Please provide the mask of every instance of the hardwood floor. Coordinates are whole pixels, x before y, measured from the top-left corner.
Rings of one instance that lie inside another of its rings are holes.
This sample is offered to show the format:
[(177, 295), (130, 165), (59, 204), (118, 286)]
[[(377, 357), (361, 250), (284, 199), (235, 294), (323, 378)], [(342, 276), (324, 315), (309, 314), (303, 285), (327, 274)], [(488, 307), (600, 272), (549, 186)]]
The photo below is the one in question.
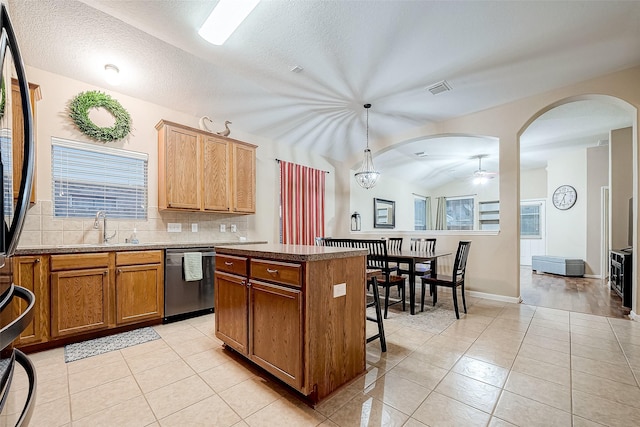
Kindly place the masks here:
[(615, 292), (610, 290), (607, 280), (576, 277), (568, 277), (550, 274), (537, 274), (531, 271), (531, 267), (521, 266), (520, 282), (522, 299), (524, 304), (572, 311), (590, 314), (621, 318), (629, 314), (629, 310), (622, 307), (620, 298)]

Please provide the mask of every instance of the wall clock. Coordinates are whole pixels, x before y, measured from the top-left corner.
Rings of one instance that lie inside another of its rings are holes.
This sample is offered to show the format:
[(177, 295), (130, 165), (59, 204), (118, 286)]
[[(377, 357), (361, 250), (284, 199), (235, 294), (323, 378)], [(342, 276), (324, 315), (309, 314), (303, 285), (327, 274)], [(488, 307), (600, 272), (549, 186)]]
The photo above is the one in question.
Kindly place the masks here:
[(577, 193), (574, 187), (567, 185), (560, 185), (554, 192), (552, 197), (553, 205), (558, 209), (562, 210), (566, 210), (572, 207), (575, 203), (577, 199)]

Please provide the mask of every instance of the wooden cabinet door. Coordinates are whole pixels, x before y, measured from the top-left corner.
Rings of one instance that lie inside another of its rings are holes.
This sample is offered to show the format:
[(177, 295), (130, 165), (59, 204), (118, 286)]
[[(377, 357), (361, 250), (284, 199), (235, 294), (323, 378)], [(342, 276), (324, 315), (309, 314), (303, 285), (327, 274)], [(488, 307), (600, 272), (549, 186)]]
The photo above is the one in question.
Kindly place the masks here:
[[(47, 285), (47, 274), (46, 257), (40, 256), (22, 256), (13, 258), (14, 283), (17, 285), (30, 290), (36, 296), (33, 320), (25, 330), (21, 334), (15, 345), (21, 345), (39, 343), (48, 341), (49, 335), (49, 289)], [(14, 317), (16, 317), (26, 309), (26, 301), (15, 297), (14, 302)]]
[[(12, 121), (12, 135), (13, 169), (12, 173), (13, 177), (13, 198), (17, 199), (19, 193), (20, 181), (22, 175), (24, 134), (23, 128), (24, 122), (20, 93), (20, 88), (17, 79), (11, 79), (12, 83), (11, 93)], [(29, 83), (29, 95), (33, 117), (34, 147), (34, 151), (37, 145), (36, 141), (37, 117), (36, 103), (40, 98), (40, 90), (38, 85)], [(30, 202), (33, 205), (36, 201), (36, 172), (34, 166), (34, 174)]]
[(167, 207), (195, 210), (201, 210), (201, 171), (200, 164), (201, 158), (200, 141), (197, 133), (184, 129), (167, 126), (165, 136), (165, 186)]
[(109, 300), (109, 268), (97, 268), (93, 269), (61, 271), (51, 273), (51, 337), (61, 337), (95, 330), (104, 329), (109, 326), (109, 314), (111, 310)]
[(218, 137), (212, 136), (203, 136), (203, 197), (204, 201), (203, 206), (204, 210), (219, 211), (229, 212), (231, 199), (230, 190), (230, 178), (229, 174), (230, 170), (229, 145), (228, 141)]
[(117, 268), (116, 273), (116, 323), (119, 325), (160, 318), (163, 316), (163, 267), (159, 264), (123, 266)]
[(249, 343), (249, 356), (251, 360), (285, 382), (298, 389), (302, 388), (303, 382), (302, 362), (303, 348), (303, 338), (302, 295), (300, 290), (287, 288), (258, 281), (251, 280), (250, 284)]
[(214, 292), (216, 336), (225, 343), (244, 355), (248, 355), (248, 301), (247, 280), (243, 277), (221, 272), (215, 272), (215, 285)]
[(256, 168), (255, 147), (234, 143), (232, 157), (233, 161), (232, 172), (233, 204), (233, 211), (243, 213), (255, 213), (256, 209), (255, 204)]

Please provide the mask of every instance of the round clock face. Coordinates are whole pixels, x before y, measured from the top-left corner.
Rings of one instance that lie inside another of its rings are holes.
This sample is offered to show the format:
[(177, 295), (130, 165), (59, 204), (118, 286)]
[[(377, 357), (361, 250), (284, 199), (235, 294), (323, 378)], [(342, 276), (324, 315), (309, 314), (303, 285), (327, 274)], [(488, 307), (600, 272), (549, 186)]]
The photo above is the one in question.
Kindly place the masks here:
[(569, 185), (562, 185), (555, 190), (552, 197), (553, 205), (557, 208), (561, 210), (566, 210), (572, 207), (575, 203), (577, 198), (577, 194), (575, 188)]

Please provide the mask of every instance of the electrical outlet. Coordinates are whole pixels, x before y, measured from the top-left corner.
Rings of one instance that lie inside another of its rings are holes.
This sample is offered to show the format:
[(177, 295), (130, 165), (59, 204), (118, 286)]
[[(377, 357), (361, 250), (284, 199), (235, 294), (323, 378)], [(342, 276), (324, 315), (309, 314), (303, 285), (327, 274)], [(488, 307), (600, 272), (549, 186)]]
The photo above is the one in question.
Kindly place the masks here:
[(219, 227), (219, 231), (222, 232), (226, 232), (226, 225), (224, 224), (220, 224)]
[(231, 227), (231, 232), (234, 233), (238, 232), (237, 231), (237, 226), (235, 224), (231, 224), (230, 229)]
[(197, 223), (193, 223), (192, 225), (191, 223), (191, 231), (195, 233), (196, 232), (198, 232), (198, 225)]
[(168, 223), (167, 228), (167, 232), (181, 232), (181, 223)]

